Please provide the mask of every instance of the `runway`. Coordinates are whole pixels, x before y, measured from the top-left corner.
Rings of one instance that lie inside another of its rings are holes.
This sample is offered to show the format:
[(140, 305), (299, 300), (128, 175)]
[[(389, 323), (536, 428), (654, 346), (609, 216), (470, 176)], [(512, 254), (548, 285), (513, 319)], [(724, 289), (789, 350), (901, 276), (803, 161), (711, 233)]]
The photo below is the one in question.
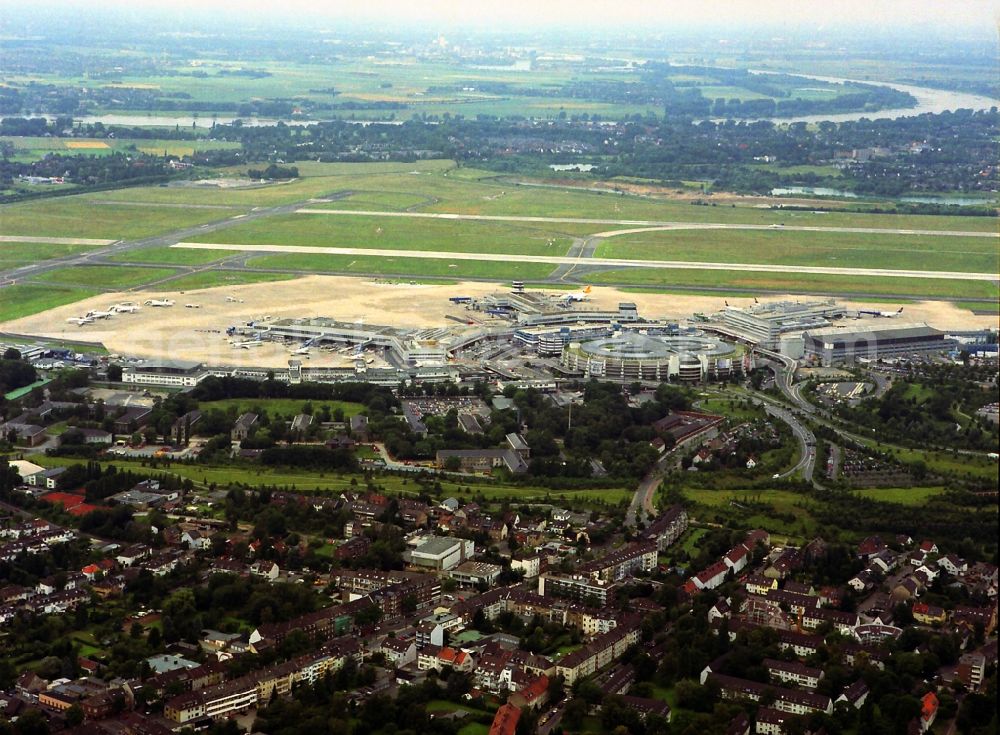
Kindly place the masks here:
[[(718, 262), (646, 260), (588, 257), (542, 256), (503, 254), (503, 259), (510, 262), (535, 263), (557, 265), (579, 265), (624, 268), (671, 269), (768, 272), (786, 274), (791, 273), (852, 276), (861, 277), (886, 277), (997, 282), (999, 276), (995, 273), (852, 268), (815, 266), (775, 265), (751, 263), (722, 263)], [(342, 247), (322, 247), (279, 245), (247, 245), (220, 243), (179, 242), (171, 247), (190, 249), (223, 250), (251, 253), (373, 256), (460, 261), (481, 261), (496, 262), (497, 254)]]
[(631, 228), (597, 233), (592, 237), (608, 237), (656, 230), (691, 229), (767, 230), (776, 231), (823, 232), (853, 234), (886, 234), (998, 238), (997, 232), (847, 227), (722, 223), (705, 223), (673, 221), (625, 220), (505, 215), (484, 215), (449, 213), (407, 212), (394, 212), (363, 210), (321, 209), (309, 207), (296, 209), (297, 214), (344, 216), (392, 217), (500, 222), (612, 225)]

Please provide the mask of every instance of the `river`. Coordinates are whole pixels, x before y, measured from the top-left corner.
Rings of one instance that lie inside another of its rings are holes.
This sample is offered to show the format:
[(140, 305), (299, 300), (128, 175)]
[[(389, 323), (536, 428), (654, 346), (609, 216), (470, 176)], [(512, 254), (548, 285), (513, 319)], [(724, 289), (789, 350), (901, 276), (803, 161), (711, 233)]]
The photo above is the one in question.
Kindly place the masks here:
[[(1000, 105), (1000, 101), (983, 96), (948, 90), (942, 90), (895, 83), (866, 80), (858, 80), (803, 74), (795, 74), (803, 78), (834, 83), (852, 82), (890, 87), (913, 95), (917, 100), (917, 106), (910, 108), (887, 109), (873, 112), (859, 112), (809, 116), (774, 118), (767, 118), (776, 123), (790, 123), (794, 122), (817, 123), (822, 121), (841, 122), (854, 121), (862, 119), (889, 119), (961, 109), (985, 110)], [(134, 126), (192, 127), (209, 128), (213, 123), (230, 124), (239, 118), (245, 126), (254, 127), (276, 125), (280, 120), (269, 118), (201, 115), (197, 117), (189, 115), (174, 116), (159, 114), (128, 113), (82, 116), (74, 119), (85, 124), (100, 123), (107, 125)], [(319, 119), (303, 120), (281, 120), (287, 125), (303, 126), (323, 121)], [(353, 124), (368, 125), (377, 122), (384, 124), (402, 124), (401, 120), (387, 121), (347, 120)], [(765, 74), (774, 72), (751, 70), (752, 73)], [(722, 117), (715, 122), (727, 120)]]
[[(960, 109), (987, 110), (994, 106), (1000, 107), (1000, 101), (983, 96), (956, 91), (935, 89), (910, 85), (877, 81), (849, 79), (805, 74), (796, 74), (795, 76), (831, 83), (850, 83), (867, 84), (887, 87), (911, 94), (917, 101), (917, 106), (909, 108), (893, 108), (870, 112), (858, 112), (823, 115), (775, 118), (768, 118), (776, 123), (791, 123), (795, 122), (816, 123), (826, 121), (838, 123), (854, 121), (862, 119), (894, 119), (929, 113), (935, 114)], [(751, 70), (752, 74), (769, 74), (774, 72)]]

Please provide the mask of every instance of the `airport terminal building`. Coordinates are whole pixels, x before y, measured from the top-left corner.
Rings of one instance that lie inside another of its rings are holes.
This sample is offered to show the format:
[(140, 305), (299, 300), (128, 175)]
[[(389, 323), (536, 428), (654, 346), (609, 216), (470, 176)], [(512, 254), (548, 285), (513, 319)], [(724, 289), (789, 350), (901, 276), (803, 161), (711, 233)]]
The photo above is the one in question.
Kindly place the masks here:
[(832, 320), (843, 318), (846, 314), (845, 308), (831, 299), (821, 301), (799, 302), (788, 301), (759, 303), (746, 308), (727, 305), (719, 314), (719, 318), (723, 325), (763, 348), (775, 350), (779, 348), (781, 336), (788, 333), (800, 333), (808, 329), (814, 329), (829, 326)]
[(714, 379), (726, 379), (734, 369), (742, 370), (742, 361), (736, 347), (706, 335), (698, 330), (679, 330), (674, 333), (657, 333), (630, 331), (584, 342), (571, 342), (564, 347), (561, 358), (561, 364), (565, 370), (582, 373), (584, 377), (620, 382), (677, 380), (685, 382), (697, 382)]

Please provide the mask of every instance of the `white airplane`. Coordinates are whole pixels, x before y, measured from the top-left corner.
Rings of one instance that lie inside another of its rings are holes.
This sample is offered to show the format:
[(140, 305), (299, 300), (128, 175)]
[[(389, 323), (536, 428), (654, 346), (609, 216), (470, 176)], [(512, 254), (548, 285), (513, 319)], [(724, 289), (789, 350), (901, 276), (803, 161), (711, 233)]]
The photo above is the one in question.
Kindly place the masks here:
[(107, 311), (93, 310), (88, 312), (85, 316), (94, 319), (109, 319), (114, 315), (115, 311)]
[(200, 309), (201, 305), (199, 304), (193, 303), (192, 303), (185, 304), (185, 307), (191, 309)]
[(226, 298), (226, 302), (235, 303), (243, 303), (243, 299), (239, 299), (234, 296), (227, 296)]
[(581, 291), (564, 294), (561, 300), (568, 302), (581, 302), (589, 300), (589, 296), (591, 292), (591, 286), (587, 286)]
[(240, 342), (234, 343), (234, 347), (245, 349), (249, 349), (253, 347), (257, 347), (263, 344), (262, 340), (257, 339), (255, 340), (248, 340)]
[(109, 307), (109, 311), (116, 313), (134, 313), (142, 308), (133, 302), (123, 302)]
[(901, 315), (904, 307), (900, 307), (897, 311), (862, 310), (859, 310), (859, 315), (865, 315), (883, 318), (895, 318)]
[(93, 318), (86, 316), (81, 317), (72, 317), (67, 319), (66, 322), (72, 324), (76, 324), (77, 326), (81, 326), (94, 322)]
[(168, 299), (159, 300), (161, 299), (152, 299), (144, 302), (144, 305), (155, 307), (172, 307), (176, 303), (172, 300)]
[(293, 349), (292, 352), (293, 355), (300, 355), (307, 356), (309, 353), (311, 348), (315, 341), (314, 339), (310, 339), (299, 347), (298, 349)]

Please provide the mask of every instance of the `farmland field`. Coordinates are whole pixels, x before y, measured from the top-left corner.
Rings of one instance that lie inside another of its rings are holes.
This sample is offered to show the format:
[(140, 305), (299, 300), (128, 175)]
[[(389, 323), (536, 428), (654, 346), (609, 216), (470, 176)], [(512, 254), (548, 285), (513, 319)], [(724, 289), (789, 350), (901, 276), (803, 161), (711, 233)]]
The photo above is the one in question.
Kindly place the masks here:
[(241, 144), (230, 141), (217, 141), (204, 139), (192, 140), (139, 139), (117, 138), (88, 139), (84, 138), (62, 138), (23, 136), (2, 136), (0, 143), (10, 143), (14, 148), (14, 157), (26, 160), (36, 159), (47, 153), (103, 155), (119, 152), (127, 153), (132, 151), (160, 155), (188, 156), (201, 151), (211, 150), (238, 149)]

